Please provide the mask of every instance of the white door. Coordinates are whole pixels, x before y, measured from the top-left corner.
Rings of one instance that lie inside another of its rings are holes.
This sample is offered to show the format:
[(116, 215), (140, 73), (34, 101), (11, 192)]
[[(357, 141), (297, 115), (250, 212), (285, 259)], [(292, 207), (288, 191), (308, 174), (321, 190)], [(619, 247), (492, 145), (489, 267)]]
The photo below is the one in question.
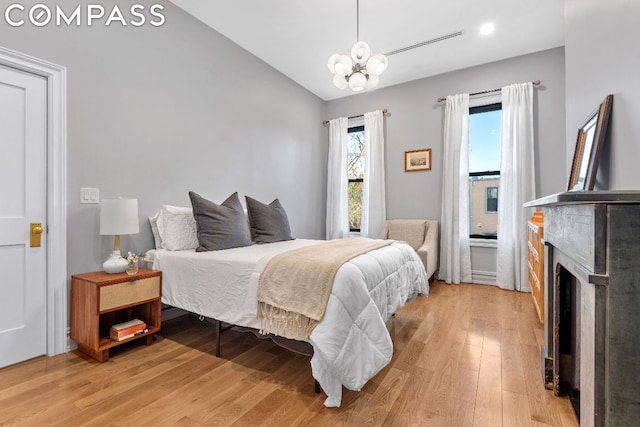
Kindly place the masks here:
[[(9, 68), (0, 66), (0, 368), (46, 353), (46, 314), (46, 250), (47, 102), (47, 83), (45, 78)], [(42, 223), (41, 247), (30, 247), (30, 223)]]

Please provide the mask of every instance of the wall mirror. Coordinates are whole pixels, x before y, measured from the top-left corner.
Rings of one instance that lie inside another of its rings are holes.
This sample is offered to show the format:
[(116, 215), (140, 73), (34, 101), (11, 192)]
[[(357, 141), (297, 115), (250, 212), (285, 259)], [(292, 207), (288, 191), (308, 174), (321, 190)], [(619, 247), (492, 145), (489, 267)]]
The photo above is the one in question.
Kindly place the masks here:
[(596, 110), (591, 113), (578, 129), (578, 134), (569, 182), (568, 191), (589, 191), (593, 190), (595, 182), (602, 148), (608, 125), (613, 99), (613, 95), (608, 95)]

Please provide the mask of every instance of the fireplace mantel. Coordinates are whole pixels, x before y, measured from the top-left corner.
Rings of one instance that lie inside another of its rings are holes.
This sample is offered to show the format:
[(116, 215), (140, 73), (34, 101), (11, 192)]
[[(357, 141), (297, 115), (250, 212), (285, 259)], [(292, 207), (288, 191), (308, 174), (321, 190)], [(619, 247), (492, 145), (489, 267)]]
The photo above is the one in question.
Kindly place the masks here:
[(632, 190), (625, 190), (623, 191), (579, 191), (558, 193), (527, 202), (522, 206), (527, 207), (543, 207), (573, 204), (640, 204), (640, 191)]
[[(542, 349), (545, 384), (557, 392), (560, 382), (561, 360), (568, 360), (565, 354), (560, 357), (559, 335), (569, 322), (561, 320), (561, 311), (566, 311), (566, 281), (570, 282), (572, 301), (570, 305), (576, 312), (571, 323), (573, 338), (578, 344), (573, 346), (575, 354), (570, 354), (571, 368), (576, 372), (580, 398), (580, 424), (588, 426), (612, 426), (635, 425), (640, 417), (640, 191), (593, 191), (560, 193), (526, 203), (525, 207), (544, 208), (545, 246), (545, 343)], [(561, 308), (560, 290), (565, 299)]]

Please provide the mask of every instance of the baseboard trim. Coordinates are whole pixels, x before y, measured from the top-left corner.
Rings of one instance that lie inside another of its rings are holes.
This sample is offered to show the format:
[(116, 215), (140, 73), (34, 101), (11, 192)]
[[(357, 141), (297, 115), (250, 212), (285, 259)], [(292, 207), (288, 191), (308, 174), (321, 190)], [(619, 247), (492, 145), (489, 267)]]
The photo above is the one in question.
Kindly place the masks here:
[(496, 272), (484, 271), (472, 270), (472, 283), (479, 284), (492, 285), (496, 285)]

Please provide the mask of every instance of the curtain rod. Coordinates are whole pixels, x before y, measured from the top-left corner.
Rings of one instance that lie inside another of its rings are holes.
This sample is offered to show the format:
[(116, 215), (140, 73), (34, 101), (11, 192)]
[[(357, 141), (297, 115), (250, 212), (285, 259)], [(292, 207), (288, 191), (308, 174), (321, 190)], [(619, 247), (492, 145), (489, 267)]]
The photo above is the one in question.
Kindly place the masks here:
[[(499, 91), (502, 89), (500, 88), (496, 89), (495, 89), (472, 93), (469, 95), (471, 96), (489, 93)], [(541, 82), (540, 80), (536, 80), (531, 82), (534, 86), (538, 86), (542, 83)], [(437, 102), (440, 103), (446, 101), (446, 97), (444, 98), (443, 99), (442, 97), (437, 99)]]
[[(365, 115), (363, 114), (359, 114), (361, 115), (357, 115), (348, 117), (348, 119), (350, 119), (362, 117)], [(383, 115), (386, 115), (388, 112), (388, 108), (387, 110), (386, 108), (382, 110)], [(328, 123), (330, 122), (329, 120), (325, 120), (321, 123), (324, 125), (330, 124)]]

